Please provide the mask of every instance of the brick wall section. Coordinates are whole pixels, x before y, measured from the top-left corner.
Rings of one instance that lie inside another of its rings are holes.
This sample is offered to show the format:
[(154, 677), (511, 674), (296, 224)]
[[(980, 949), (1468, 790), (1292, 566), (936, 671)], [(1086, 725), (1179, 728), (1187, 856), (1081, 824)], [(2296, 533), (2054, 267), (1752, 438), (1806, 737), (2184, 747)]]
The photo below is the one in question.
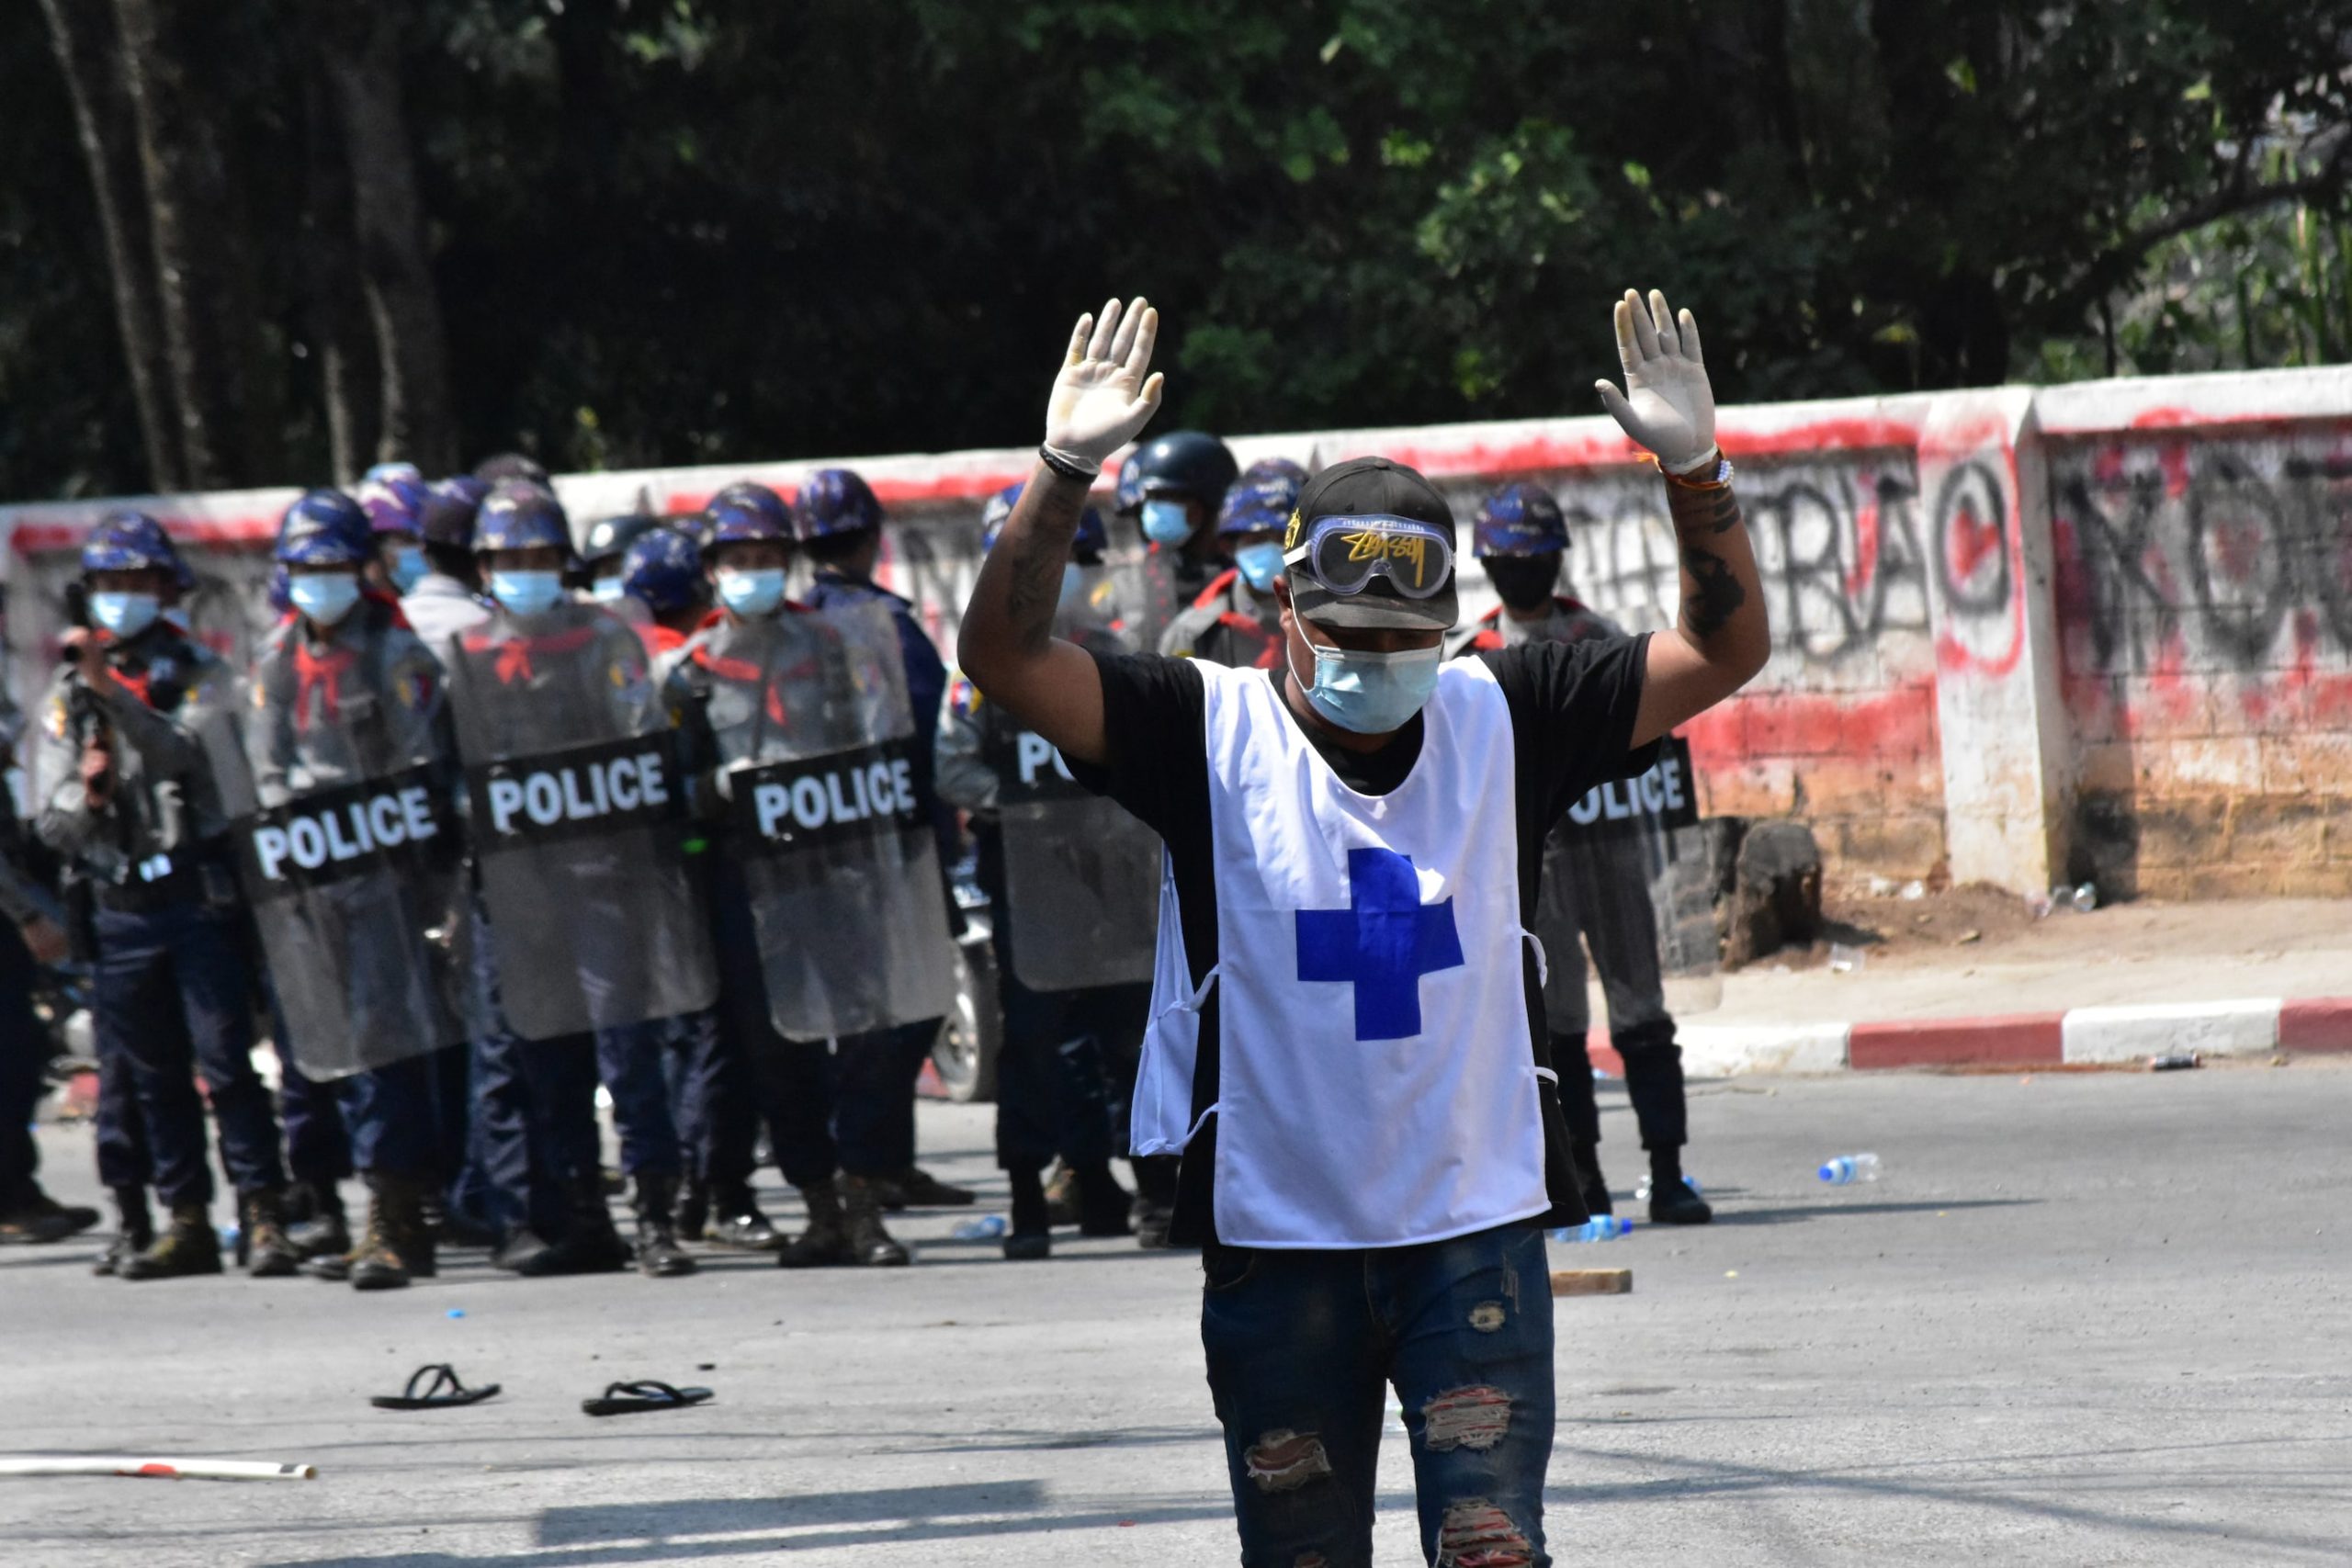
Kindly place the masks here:
[(2352, 895), (2352, 419), (2235, 433), (2151, 431), (2052, 443), (2050, 469), (2063, 693), (2079, 739), (2075, 854), (2116, 892), (2168, 897)]

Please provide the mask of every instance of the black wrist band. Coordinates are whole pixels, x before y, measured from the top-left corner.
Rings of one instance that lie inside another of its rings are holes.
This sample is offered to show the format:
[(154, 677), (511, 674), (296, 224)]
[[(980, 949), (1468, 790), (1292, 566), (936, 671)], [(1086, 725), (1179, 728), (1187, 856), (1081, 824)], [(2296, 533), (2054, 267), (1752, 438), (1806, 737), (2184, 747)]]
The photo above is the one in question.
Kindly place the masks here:
[(1100, 468), (1090, 469), (1056, 452), (1049, 446), (1041, 445), (1038, 454), (1041, 461), (1057, 474), (1068, 479), (1090, 483), (1100, 475)]

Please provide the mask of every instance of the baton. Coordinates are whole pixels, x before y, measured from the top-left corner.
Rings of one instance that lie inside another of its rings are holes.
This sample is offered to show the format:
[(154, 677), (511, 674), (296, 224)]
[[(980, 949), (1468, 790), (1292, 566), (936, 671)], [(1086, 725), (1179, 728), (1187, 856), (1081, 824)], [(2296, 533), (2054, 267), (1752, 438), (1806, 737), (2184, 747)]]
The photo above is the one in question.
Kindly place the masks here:
[(318, 1477), (314, 1465), (227, 1460), (170, 1460), (128, 1456), (50, 1455), (46, 1456), (0, 1456), (0, 1477), (87, 1475), (212, 1480), (310, 1480)]

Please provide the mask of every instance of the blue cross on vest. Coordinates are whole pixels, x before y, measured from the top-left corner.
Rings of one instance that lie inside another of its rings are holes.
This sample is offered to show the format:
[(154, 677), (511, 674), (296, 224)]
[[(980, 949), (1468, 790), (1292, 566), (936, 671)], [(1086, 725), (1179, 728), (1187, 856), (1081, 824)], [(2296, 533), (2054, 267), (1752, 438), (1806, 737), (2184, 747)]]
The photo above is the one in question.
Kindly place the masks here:
[(1338, 910), (1302, 910), (1295, 913), (1299, 979), (1304, 982), (1342, 982), (1353, 985), (1355, 1037), (1358, 1041), (1401, 1040), (1421, 1032), (1419, 982), (1422, 976), (1464, 964), (1450, 899), (1424, 907), (1411, 859), (1385, 849), (1356, 849), (1350, 852), (1351, 908)]

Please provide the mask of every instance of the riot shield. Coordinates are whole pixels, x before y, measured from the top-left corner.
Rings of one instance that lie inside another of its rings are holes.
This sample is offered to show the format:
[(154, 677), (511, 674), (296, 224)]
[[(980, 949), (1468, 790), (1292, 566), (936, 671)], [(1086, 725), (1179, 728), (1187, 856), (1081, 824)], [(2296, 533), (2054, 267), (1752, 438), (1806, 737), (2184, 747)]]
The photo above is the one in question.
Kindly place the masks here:
[(1167, 626), (1187, 607), (1198, 590), (1186, 591), (1174, 571), (1176, 556), (1166, 550), (1138, 544), (1113, 553), (1108, 561), (1109, 579), (1115, 586), (1122, 634), (1132, 646), (1147, 650), (1156, 649)]
[(1061, 991), (1148, 981), (1152, 973), (1164, 850), (1157, 834), (1114, 802), (1086, 791), (1072, 780), (1059, 753), (1040, 737), (1006, 723), (996, 765), (1006, 900), (1004, 920), (1014, 977), (1034, 991)]
[(752, 908), (772, 1022), (780, 1033), (797, 1041), (844, 1036), (943, 1016), (954, 1002), (953, 955), (944, 881), (931, 823), (914, 795), (911, 716), (899, 637), (885, 606), (870, 602), (715, 627), (698, 656), (713, 676), (707, 712), (727, 778), (730, 815), (728, 852), (738, 857)]
[(689, 875), (684, 852), (686, 790), (666, 713), (651, 682), (643, 644), (625, 624), (593, 606), (564, 603), (524, 630), (503, 614), (452, 639), (446, 657), (483, 901), (490, 918), (504, 1020), (524, 1038), (541, 1039), (691, 1013), (715, 1000), (718, 982), (700, 892)]
[(1535, 931), (1548, 958), (1544, 1001), (1554, 1032), (1573, 1032), (1590, 1021), (1579, 934), (1591, 948), (1612, 1033), (1624, 1034), (1673, 1015), (1710, 1010), (1721, 1003), (1713, 887), (1698, 825), (1695, 787), (1686, 742), (1669, 736), (1656, 764), (1637, 778), (1598, 785), (1574, 805), (1547, 838)]
[(464, 833), (438, 740), (441, 680), (421, 643), (402, 634), (397, 650), (365, 644), (299, 650), (288, 639), (265, 649), (241, 704), (200, 729), (231, 827), (235, 859), (279, 1002), (284, 1048), (303, 1074), (323, 1081), (390, 1064), (468, 1039), (479, 1023), (470, 977), (475, 931), (462, 870)]

